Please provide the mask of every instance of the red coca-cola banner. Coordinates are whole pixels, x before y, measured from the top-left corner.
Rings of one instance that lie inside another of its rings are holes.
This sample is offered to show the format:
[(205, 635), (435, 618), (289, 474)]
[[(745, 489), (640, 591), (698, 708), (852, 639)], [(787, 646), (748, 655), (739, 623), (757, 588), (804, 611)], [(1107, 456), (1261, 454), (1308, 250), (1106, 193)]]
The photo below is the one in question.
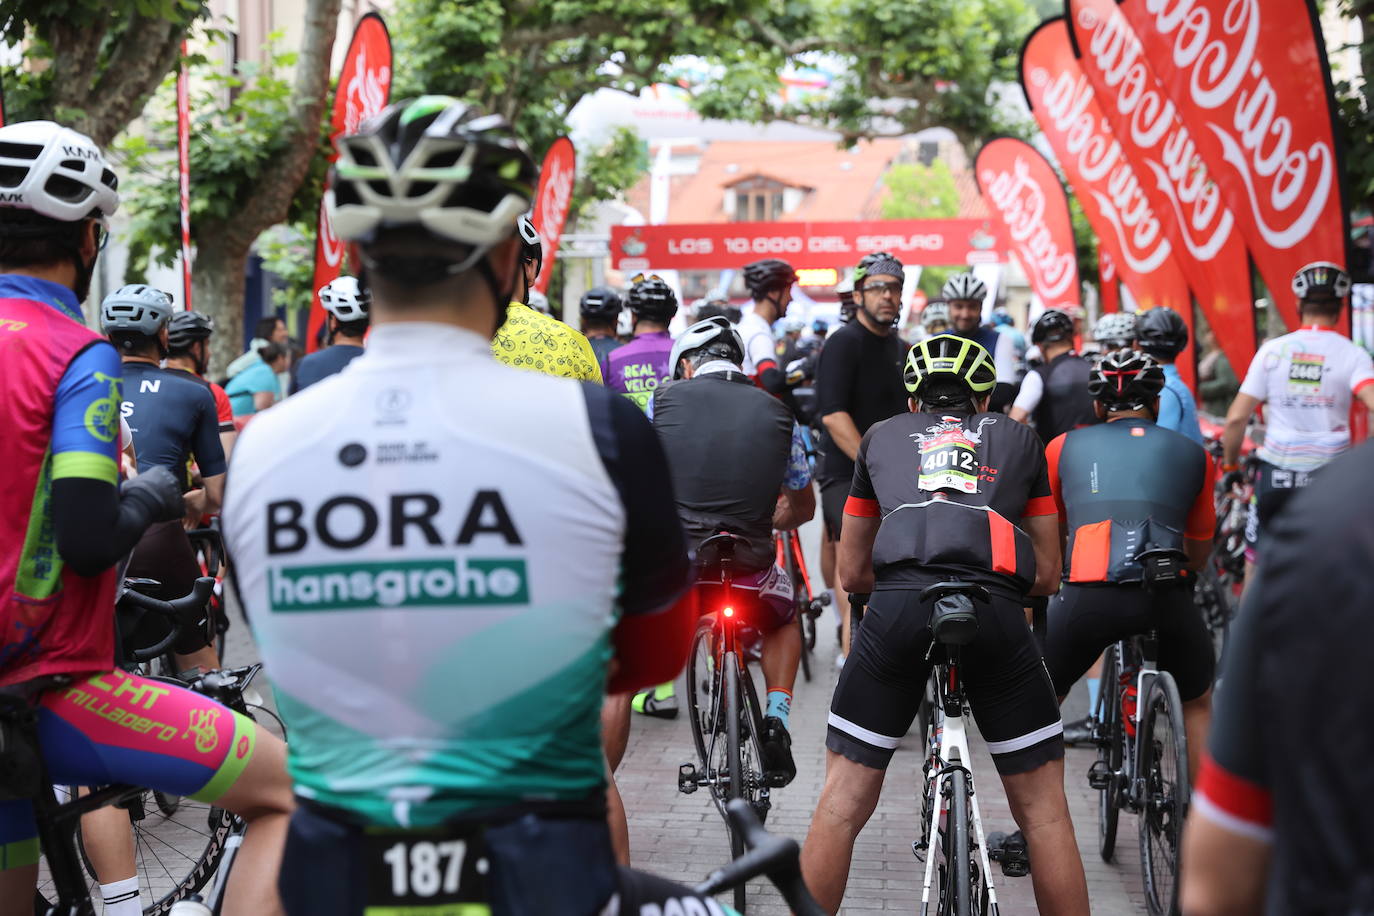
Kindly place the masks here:
[(1030, 281), (1032, 289), (1046, 308), (1081, 307), (1075, 245), (1067, 198), (1059, 178), (1050, 165), (1033, 147), (1023, 141), (1010, 138), (998, 138), (987, 143), (978, 152), (975, 162), (975, 177), (983, 197), (1005, 225), (1013, 251)]
[(557, 138), (548, 151), (543, 162), (531, 220), (541, 238), (543, 259), (541, 271), (533, 286), (534, 290), (544, 294), (548, 289), (561, 235), (570, 207), (576, 172), (575, 148), (567, 136)]
[(1113, 0), (1066, 0), (1074, 48), (1120, 145), (1142, 181), (1142, 187), (1173, 243), (1175, 259), (1232, 366), (1240, 373), (1248, 366), (1256, 347), (1249, 259), (1241, 233), (1205, 163), (1196, 154), (1191, 134), (1178, 116), (1177, 109), (1155, 77), (1136, 36)]
[(181, 60), (176, 82), (179, 195), (179, 208), (181, 239), (181, 251), (183, 283), (183, 309), (192, 310), (192, 281), (190, 212), (188, 72), (185, 61), (187, 54), (186, 42), (182, 41), (180, 50)]
[(1343, 203), (1341, 150), (1334, 142), (1331, 82), (1315, 5), (1307, 0), (1123, 0), (1121, 7), (1157, 77), (1175, 104), (1241, 229), (1272, 297), (1288, 325), (1296, 326), (1296, 302), (1291, 292), (1291, 277), (1304, 263), (1324, 259), (1347, 265), (1348, 213)]
[[(392, 54), (389, 34), (380, 14), (368, 12), (357, 24), (338, 79), (331, 124), (331, 141), (344, 133), (356, 131), (362, 122), (382, 110), (388, 101), (392, 75)], [(346, 245), (334, 235), (322, 197), (319, 211), (314, 275), (312, 289), (316, 292), (340, 275)], [(314, 295), (311, 306), (306, 345), (311, 352), (318, 348), (326, 314)], [(330, 163), (337, 155), (331, 149)]]
[(1104, 250), (1099, 250), (1099, 289), (1100, 307), (1103, 314), (1119, 312), (1121, 308), (1117, 274), (1111, 256)]
[(795, 268), (832, 268), (853, 266), (868, 253), (890, 250), (908, 265), (956, 265), (1006, 262), (1009, 247), (1005, 229), (998, 220), (950, 219), (946, 220), (886, 220), (831, 222), (751, 222), (611, 227), (611, 255), (615, 268), (628, 272), (659, 269), (709, 270), (741, 267), (760, 258), (775, 257), (788, 261)]
[[(1169, 306), (1192, 327), (1192, 300), (1161, 217), (1151, 206), (1141, 183), (1102, 112), (1088, 80), (1074, 56), (1067, 24), (1061, 16), (1045, 21), (1028, 38), (1022, 50), (1021, 79), (1027, 100), (1092, 228), (1141, 307)], [(1195, 378), (1193, 341), (1177, 360), (1180, 374), (1191, 387)]]

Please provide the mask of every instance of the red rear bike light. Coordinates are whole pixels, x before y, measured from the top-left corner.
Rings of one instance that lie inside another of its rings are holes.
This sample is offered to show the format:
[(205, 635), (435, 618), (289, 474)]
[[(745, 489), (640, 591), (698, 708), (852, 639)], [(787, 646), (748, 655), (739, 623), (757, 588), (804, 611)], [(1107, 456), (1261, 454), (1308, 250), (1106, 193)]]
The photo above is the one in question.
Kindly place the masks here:
[(729, 618), (733, 617), (735, 612), (733, 607), (727, 605), (722, 612), (724, 617)]

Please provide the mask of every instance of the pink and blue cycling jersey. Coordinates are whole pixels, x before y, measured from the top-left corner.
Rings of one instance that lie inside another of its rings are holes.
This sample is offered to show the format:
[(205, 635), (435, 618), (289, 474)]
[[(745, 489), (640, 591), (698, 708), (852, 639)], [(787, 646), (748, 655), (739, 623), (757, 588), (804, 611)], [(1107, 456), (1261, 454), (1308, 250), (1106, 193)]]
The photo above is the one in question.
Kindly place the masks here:
[(630, 342), (611, 351), (604, 360), (602, 367), (603, 380), (607, 387), (629, 398), (644, 411), (654, 391), (672, 378), (669, 362), (673, 341), (671, 335), (666, 331), (640, 334)]

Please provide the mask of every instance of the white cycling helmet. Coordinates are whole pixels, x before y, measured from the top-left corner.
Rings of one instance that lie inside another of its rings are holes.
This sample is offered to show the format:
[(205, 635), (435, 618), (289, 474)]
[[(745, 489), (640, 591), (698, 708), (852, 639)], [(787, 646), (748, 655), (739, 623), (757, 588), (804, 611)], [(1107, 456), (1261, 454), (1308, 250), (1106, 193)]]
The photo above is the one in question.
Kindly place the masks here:
[(152, 337), (170, 320), (173, 310), (173, 303), (168, 294), (145, 284), (128, 284), (109, 294), (101, 303), (101, 324), (105, 333), (120, 332), (130, 332)]
[(724, 316), (714, 316), (695, 323), (682, 332), (674, 341), (670, 356), (670, 364), (673, 379), (681, 378), (681, 359), (686, 354), (717, 342), (724, 343), (724, 349), (730, 351), (728, 356), (721, 355), (737, 365), (744, 361), (744, 344), (740, 335)]
[(1299, 299), (1312, 299), (1316, 300), (1331, 299), (1341, 300), (1350, 293), (1352, 284), (1349, 274), (1338, 265), (1327, 261), (1320, 261), (1307, 264), (1295, 273), (1292, 282), (1292, 290)]
[(545, 315), (552, 315), (550, 304), (546, 295), (535, 290), (528, 291), (528, 306), (538, 312)]
[(920, 318), (922, 326), (928, 329), (937, 323), (949, 324), (948, 305), (944, 302), (936, 301), (928, 303), (920, 313)]
[(941, 297), (947, 301), (964, 300), (973, 300), (981, 302), (987, 295), (987, 286), (973, 274), (968, 272), (953, 275), (947, 280), (942, 289)]
[(119, 202), (116, 176), (93, 141), (85, 135), (51, 121), (27, 121), (0, 127), (0, 206), (30, 210), (39, 215), (62, 222), (75, 222), (88, 218), (104, 221), (116, 212)]
[(319, 290), (318, 294), (322, 307), (340, 322), (353, 322), (368, 319), (371, 301), (370, 292), (359, 284), (355, 277), (347, 276), (340, 276)]

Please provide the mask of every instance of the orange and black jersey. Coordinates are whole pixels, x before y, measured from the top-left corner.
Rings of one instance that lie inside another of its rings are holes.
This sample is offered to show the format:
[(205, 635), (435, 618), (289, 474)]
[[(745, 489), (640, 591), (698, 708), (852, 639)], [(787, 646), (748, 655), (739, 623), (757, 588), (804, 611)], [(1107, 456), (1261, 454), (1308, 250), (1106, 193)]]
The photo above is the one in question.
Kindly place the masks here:
[(1007, 596), (1020, 598), (1036, 579), (1032, 541), (1018, 525), (1024, 517), (1054, 514), (1055, 508), (1042, 447), (1033, 430), (1000, 414), (955, 415), (920, 412), (898, 415), (873, 426), (862, 440), (845, 512), (851, 516), (883, 518), (872, 552), (878, 590), (898, 589), (929, 581), (931, 573), (955, 575), (1001, 590)]
[(1187, 437), (1142, 418), (1127, 418), (1073, 430), (1054, 439), (1045, 451), (1057, 510), (1069, 536), (1064, 565), (1064, 581), (1077, 583), (1140, 582), (1143, 571), (1135, 557), (1151, 548), (1184, 549), (1184, 539), (1211, 539), (1215, 528), (1215, 465), (1207, 451)]

